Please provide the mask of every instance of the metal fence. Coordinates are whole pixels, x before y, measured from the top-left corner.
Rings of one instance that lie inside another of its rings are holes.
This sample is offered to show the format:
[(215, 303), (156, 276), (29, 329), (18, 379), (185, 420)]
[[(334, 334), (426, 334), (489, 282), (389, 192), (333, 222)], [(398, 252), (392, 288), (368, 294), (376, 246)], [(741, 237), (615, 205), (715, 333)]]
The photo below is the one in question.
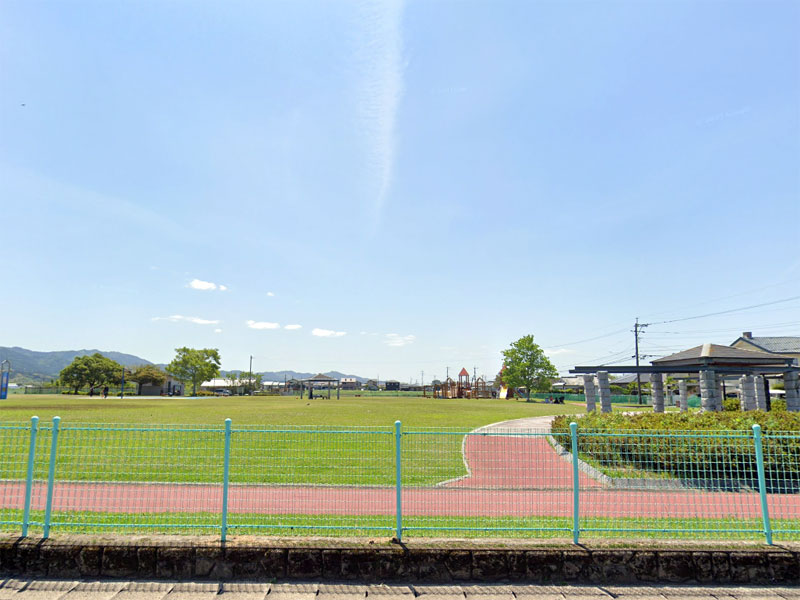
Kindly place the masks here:
[(154, 426), (43, 422), (34, 417), (30, 423), (0, 423), (0, 529), (48, 537), (51, 531), (88, 532), (178, 532), (216, 534), (224, 540), (230, 534), (387, 536), (571, 538), (576, 542), (586, 537), (798, 540), (800, 536), (800, 432), (742, 432), (600, 433), (580, 430), (574, 423), (568, 433), (489, 426), (476, 430), (387, 427), (321, 428), (234, 426), (228, 419), (223, 426)]

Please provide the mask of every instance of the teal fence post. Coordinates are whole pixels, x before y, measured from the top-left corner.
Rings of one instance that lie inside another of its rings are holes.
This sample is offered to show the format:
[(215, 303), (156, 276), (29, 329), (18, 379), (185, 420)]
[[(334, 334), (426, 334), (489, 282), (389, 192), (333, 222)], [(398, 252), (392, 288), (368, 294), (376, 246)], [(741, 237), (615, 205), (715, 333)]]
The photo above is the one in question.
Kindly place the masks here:
[(26, 485), (24, 505), (24, 511), (22, 527), (22, 537), (27, 537), (30, 515), (35, 455), (36, 440), (38, 431), (39, 416), (33, 416), (31, 420), (30, 441), (27, 468)]
[(60, 416), (54, 416), (53, 422), (48, 474), (47, 495), (43, 531), (43, 538), (47, 539), (49, 535), (51, 517), (53, 493), (54, 488), (55, 466), (57, 451), (57, 441), (59, 432), (60, 420)]
[(402, 435), (401, 426), (401, 421), (395, 421), (395, 444), (396, 466), (396, 538), (398, 542), (402, 542), (402, 482), (401, 478), (402, 474), (401, 463), (401, 439)]
[(570, 425), (570, 430), (572, 454), (573, 480), (573, 540), (574, 544), (578, 544), (580, 531), (579, 520), (579, 476), (578, 453), (578, 442), (577, 423), (573, 421)]
[(225, 437), (223, 487), (222, 508), (221, 541), (225, 543), (227, 536), (228, 499), (230, 460), (231, 440), (231, 418), (225, 419)]
[(760, 496), (762, 517), (765, 537), (767, 545), (773, 545), (772, 532), (767, 501), (764, 461), (763, 457), (762, 436), (761, 426), (755, 423), (752, 427), (753, 431), (756, 457), (758, 479)]

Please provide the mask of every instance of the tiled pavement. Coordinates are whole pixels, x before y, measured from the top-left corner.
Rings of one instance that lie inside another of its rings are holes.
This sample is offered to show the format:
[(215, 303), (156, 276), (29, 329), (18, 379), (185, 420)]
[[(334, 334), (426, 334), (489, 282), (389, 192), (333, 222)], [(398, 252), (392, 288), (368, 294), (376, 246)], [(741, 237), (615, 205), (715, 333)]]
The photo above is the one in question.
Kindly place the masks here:
[(208, 583), (145, 581), (78, 581), (0, 578), (0, 600), (358, 600), (373, 596), (380, 600), (509, 600), (594, 600), (618, 598), (625, 600), (715, 600), (800, 599), (800, 589), (775, 587), (743, 587), (731, 586), (709, 587), (664, 585), (632, 586), (464, 585), (444, 586), (409, 584), (384, 585), (311, 583), (264, 583), (242, 582)]

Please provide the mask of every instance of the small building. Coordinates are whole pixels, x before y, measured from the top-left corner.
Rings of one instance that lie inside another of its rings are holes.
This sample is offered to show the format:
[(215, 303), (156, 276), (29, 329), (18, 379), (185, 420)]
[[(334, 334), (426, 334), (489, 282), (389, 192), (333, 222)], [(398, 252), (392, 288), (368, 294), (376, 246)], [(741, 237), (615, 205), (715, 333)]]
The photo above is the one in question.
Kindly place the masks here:
[(370, 391), (377, 391), (380, 389), (378, 384), (378, 380), (370, 379), (364, 384), (362, 389), (364, 389)]
[(138, 387), (138, 395), (145, 396), (182, 396), (184, 393), (184, 384), (173, 377), (168, 374), (163, 385), (149, 384), (140, 384)]
[(343, 377), (340, 381), (342, 390), (356, 390), (360, 388), (360, 384), (358, 380), (354, 377)]
[(400, 391), (400, 382), (395, 380), (387, 380), (385, 383), (385, 390), (388, 391)]

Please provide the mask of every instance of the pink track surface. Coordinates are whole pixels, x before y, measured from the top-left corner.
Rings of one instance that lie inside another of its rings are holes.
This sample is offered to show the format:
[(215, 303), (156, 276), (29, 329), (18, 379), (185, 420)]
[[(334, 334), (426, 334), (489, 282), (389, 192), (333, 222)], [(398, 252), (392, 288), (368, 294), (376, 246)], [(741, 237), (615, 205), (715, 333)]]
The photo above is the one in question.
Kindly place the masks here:
[[(493, 436), (468, 436), (464, 446), (464, 454), (471, 471), (469, 475), (442, 485), (424, 488), (405, 487), (403, 491), (403, 514), (411, 516), (517, 517), (528, 516), (555, 516), (568, 517), (572, 515), (572, 464), (558, 456), (543, 437)], [(760, 518), (759, 494), (751, 492), (729, 492), (634, 490), (610, 489), (581, 472), (581, 517)], [(222, 485), (208, 484), (57, 482), (54, 489), (53, 510), (148, 514), (178, 512), (219, 512), (222, 504)], [(231, 485), (229, 489), (229, 512), (234, 513), (281, 514), (390, 515), (395, 513), (395, 488), (327, 486)], [(800, 494), (769, 494), (768, 501), (772, 518), (800, 519)], [(0, 482), (0, 508), (21, 508), (24, 497), (24, 482)], [(46, 490), (44, 482), (35, 482), (31, 506), (35, 510), (44, 510)]]

